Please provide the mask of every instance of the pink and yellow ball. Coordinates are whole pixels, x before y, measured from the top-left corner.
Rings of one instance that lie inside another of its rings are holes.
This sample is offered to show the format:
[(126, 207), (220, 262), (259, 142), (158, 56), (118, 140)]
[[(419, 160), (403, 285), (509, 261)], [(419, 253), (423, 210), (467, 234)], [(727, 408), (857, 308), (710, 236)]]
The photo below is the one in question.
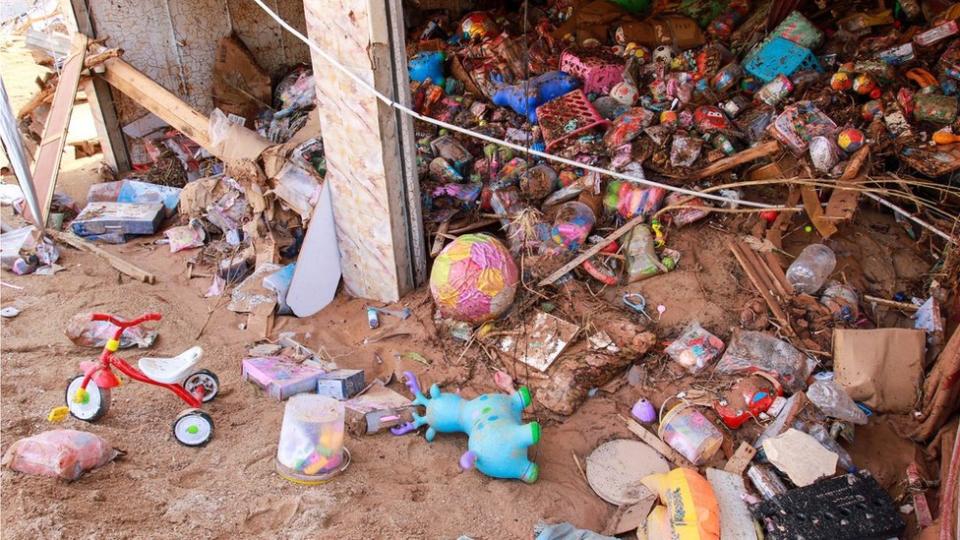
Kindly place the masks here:
[(513, 302), (519, 280), (519, 271), (509, 251), (498, 239), (486, 234), (466, 234), (459, 237), (446, 247), (435, 260), (430, 274), (430, 289), (434, 300), (443, 316), (473, 324), (477, 324), (496, 318), (505, 312)]

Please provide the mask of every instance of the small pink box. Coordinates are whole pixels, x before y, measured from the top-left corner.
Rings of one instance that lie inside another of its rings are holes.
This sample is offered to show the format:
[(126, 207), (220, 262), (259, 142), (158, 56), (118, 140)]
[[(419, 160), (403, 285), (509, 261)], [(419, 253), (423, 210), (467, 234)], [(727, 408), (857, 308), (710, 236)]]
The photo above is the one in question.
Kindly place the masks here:
[(252, 382), (264, 390), (266, 394), (275, 399), (281, 401), (295, 394), (309, 392), (316, 392), (317, 382), (325, 372), (319, 368), (302, 364), (284, 357), (257, 357), (244, 359), (242, 363), (242, 380)]
[(587, 48), (572, 47), (565, 50), (561, 55), (560, 70), (582, 80), (584, 93), (608, 94), (612, 87), (623, 81), (623, 74), (625, 67), (625, 60), (608, 49), (603, 47)]

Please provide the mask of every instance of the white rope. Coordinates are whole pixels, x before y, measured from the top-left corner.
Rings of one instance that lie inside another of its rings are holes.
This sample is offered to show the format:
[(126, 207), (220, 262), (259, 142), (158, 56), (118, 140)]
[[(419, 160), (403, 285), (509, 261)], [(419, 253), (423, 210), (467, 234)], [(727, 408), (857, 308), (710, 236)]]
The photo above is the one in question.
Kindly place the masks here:
[(367, 90), (383, 103), (416, 119), (475, 138), (520, 152), (600, 174), (705, 199), (763, 209), (781, 210), (788, 207), (721, 196), (669, 185), (578, 162), (548, 153), (535, 150), (422, 115), (411, 109), (390, 99), (337, 61), (311, 40), (290, 25), (260, 0), (253, 0), (259, 7), (280, 25), (311, 48), (315, 53), (331, 64), (339, 71), (347, 76), (359, 86)]

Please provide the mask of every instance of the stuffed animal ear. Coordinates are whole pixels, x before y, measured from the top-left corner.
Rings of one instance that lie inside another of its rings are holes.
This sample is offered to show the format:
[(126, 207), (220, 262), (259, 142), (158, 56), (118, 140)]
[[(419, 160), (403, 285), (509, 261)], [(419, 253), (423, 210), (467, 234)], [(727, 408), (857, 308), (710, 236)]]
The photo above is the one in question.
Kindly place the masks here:
[(429, 391), (431, 398), (436, 398), (440, 396), (441, 392), (439, 385), (435, 383), (431, 386)]

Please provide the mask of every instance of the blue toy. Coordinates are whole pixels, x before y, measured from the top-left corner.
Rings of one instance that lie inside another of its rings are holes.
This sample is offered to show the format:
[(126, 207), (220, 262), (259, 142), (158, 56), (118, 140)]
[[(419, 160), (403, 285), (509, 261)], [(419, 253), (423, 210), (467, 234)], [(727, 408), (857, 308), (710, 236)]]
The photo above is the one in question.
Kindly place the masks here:
[(493, 103), (498, 106), (512, 108), (517, 114), (525, 115), (531, 124), (537, 124), (536, 108), (579, 87), (580, 83), (578, 79), (571, 75), (560, 71), (552, 71), (513, 85), (502, 84), (502, 77), (495, 77), (494, 81), (498, 83), (498, 88), (492, 97)]
[(539, 443), (541, 432), (540, 424), (535, 421), (528, 424), (522, 424), (521, 412), (531, 403), (530, 391), (524, 386), (511, 395), (501, 394), (485, 394), (467, 402), (455, 394), (441, 392), (437, 384), (431, 385), (429, 398), (422, 393), (414, 374), (408, 371), (404, 375), (408, 387), (415, 396), (413, 403), (426, 408), (425, 415), (413, 414), (414, 421), (392, 429), (393, 434), (399, 435), (410, 432), (424, 425), (429, 425), (424, 438), (431, 442), (438, 433), (451, 433), (462, 432), (468, 434), (468, 450), (460, 457), (460, 464), (465, 470), (474, 466), (481, 472), (491, 477), (522, 480), (528, 483), (536, 482), (539, 474), (539, 466), (527, 458), (527, 447)]
[(408, 67), (410, 79), (414, 81), (421, 82), (429, 78), (433, 83), (444, 88), (445, 80), (443, 69), (446, 57), (443, 51), (423, 51), (416, 54), (409, 62)]

